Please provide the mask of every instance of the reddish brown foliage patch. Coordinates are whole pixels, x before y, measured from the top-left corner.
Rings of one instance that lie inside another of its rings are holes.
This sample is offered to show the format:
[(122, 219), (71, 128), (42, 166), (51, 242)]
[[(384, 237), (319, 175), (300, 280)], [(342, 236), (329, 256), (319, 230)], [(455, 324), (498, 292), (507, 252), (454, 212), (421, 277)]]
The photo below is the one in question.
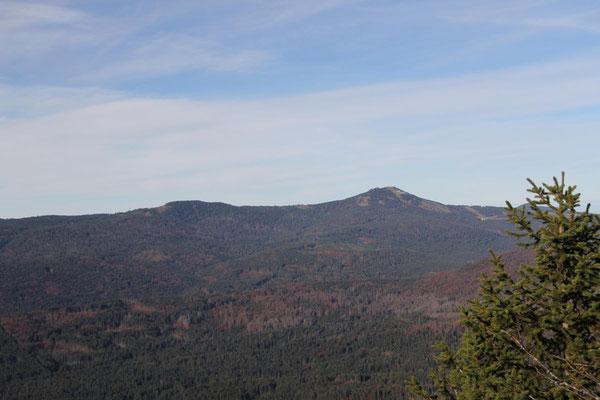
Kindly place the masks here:
[(258, 279), (266, 275), (269, 275), (270, 273), (269, 271), (262, 269), (258, 269), (260, 270), (247, 270), (241, 273), (239, 276), (241, 279), (250, 280)]
[(126, 302), (128, 302), (130, 306), (132, 311), (137, 312), (145, 313), (146, 314), (157, 312), (162, 312), (158, 308), (154, 307), (144, 304), (140, 301), (136, 300), (130, 300)]

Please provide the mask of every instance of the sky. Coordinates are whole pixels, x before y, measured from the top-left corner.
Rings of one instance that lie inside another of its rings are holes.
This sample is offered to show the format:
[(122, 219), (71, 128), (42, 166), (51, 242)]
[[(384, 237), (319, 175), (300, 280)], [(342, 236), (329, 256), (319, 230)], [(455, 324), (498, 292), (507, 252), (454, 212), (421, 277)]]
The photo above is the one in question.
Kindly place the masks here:
[(321, 0), (155, 0), (49, 1), (1, 0), (0, 11), (0, 219), (54, 214), (69, 215), (119, 212), (181, 200), (219, 201), (236, 205), (310, 204), (347, 198), (375, 187), (394, 186), (418, 196), (447, 204), (503, 205), (505, 200), (521, 205), (527, 195), (527, 177), (541, 184), (565, 171), (567, 184), (577, 184), (584, 204), (591, 203), (593, 211), (600, 211), (600, 2), (571, 1)]

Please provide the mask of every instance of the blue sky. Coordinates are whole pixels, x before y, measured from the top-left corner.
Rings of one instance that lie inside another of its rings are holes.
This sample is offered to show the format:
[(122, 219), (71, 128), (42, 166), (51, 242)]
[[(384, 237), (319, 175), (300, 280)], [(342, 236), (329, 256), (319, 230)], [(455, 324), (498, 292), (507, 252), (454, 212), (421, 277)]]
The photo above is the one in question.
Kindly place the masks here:
[(526, 176), (544, 182), (565, 170), (568, 183), (577, 183), (585, 202), (600, 205), (600, 4), (595, 1), (384, 1), (337, 0), (93, 1), (56, 1), (38, 2), (2, 0), (0, 12), (0, 218), (122, 211), (185, 199), (226, 202), (237, 205), (279, 205), (321, 202), (349, 197), (375, 187), (393, 185), (419, 196), (449, 204), (502, 205), (505, 199), (520, 204), (526, 195)]

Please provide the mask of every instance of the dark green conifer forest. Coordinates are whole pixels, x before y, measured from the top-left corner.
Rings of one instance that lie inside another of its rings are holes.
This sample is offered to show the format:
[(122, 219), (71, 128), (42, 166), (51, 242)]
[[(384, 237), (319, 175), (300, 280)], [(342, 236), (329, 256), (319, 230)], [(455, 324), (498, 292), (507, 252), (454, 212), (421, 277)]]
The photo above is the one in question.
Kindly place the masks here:
[[(579, 195), (557, 180), (554, 185), (531, 186), (535, 196), (524, 208), (507, 207), (509, 222), (518, 228), (513, 234), (523, 249), (513, 249), (499, 208), (447, 206), (417, 198), (393, 188), (379, 189), (339, 202), (300, 208), (241, 208), (209, 203), (180, 203), (113, 216), (61, 217), (0, 221), (0, 280), (3, 301), (0, 316), (0, 399), (135, 399), (158, 398), (205, 399), (409, 399), (412, 393), (430, 399), (594, 399), (598, 397), (599, 343), (599, 218), (588, 211), (577, 212)], [(487, 247), (499, 247), (491, 261), (481, 257)]]

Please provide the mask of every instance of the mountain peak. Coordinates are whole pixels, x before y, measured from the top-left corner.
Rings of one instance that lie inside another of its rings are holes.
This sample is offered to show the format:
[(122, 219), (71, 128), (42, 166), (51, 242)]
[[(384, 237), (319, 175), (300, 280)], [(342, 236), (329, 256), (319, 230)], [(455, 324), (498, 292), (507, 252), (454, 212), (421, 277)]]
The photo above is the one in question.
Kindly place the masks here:
[(381, 187), (372, 188), (367, 192), (358, 196), (370, 195), (389, 196), (391, 194), (398, 198), (402, 198), (404, 196), (411, 196), (416, 197), (407, 192), (400, 189), (394, 186), (388, 186), (380, 188)]
[(404, 208), (417, 207), (429, 211), (449, 213), (450, 209), (446, 205), (436, 202), (420, 198), (394, 186), (389, 186), (381, 188), (374, 188), (365, 193), (362, 194), (355, 197), (356, 201), (359, 206), (365, 207), (376, 204), (383, 205), (399, 205)]
[(399, 195), (410, 194), (394, 186), (389, 186), (382, 188), (385, 190), (387, 190), (395, 194), (395, 195)]

